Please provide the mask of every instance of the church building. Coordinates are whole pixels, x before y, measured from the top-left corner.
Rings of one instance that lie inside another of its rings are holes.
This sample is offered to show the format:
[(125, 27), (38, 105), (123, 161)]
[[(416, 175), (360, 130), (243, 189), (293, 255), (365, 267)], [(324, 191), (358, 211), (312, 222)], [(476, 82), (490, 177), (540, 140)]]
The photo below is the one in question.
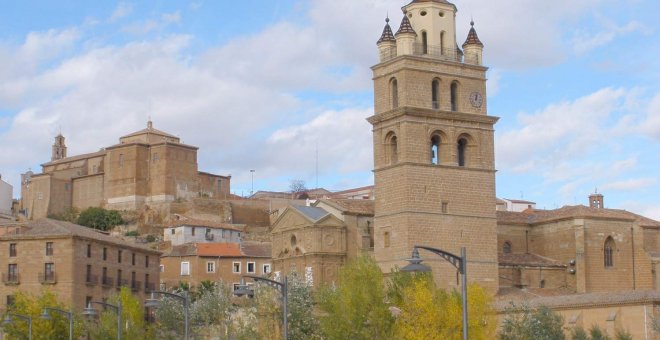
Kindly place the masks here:
[(120, 137), (118, 144), (106, 147), (96, 152), (68, 157), (64, 137), (60, 134), (55, 137), (51, 160), (42, 165), (42, 172), (38, 174), (30, 172), (22, 174), (21, 195), (21, 210), (30, 220), (64, 212), (71, 208), (84, 209), (90, 207), (101, 207), (118, 210), (138, 210), (145, 204), (169, 203), (179, 199), (188, 199), (197, 197), (224, 198), (230, 194), (230, 176), (224, 176), (198, 171), (197, 158), (197, 147), (181, 143), (180, 138), (154, 128), (150, 120), (145, 129)]

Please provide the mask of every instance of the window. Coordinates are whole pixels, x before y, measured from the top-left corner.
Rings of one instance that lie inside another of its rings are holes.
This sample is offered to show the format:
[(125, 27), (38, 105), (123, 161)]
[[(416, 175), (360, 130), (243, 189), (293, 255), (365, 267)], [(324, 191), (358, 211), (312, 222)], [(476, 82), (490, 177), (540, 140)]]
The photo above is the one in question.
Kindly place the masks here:
[(92, 296), (86, 296), (85, 299), (85, 307), (91, 307)]
[(227, 231), (228, 230), (224, 229), (222, 231), (222, 237), (223, 239), (227, 238)]
[(6, 305), (7, 307), (11, 307), (14, 306), (15, 302), (15, 298), (14, 295), (7, 295), (6, 298)]
[(132, 288), (136, 288), (137, 284), (136, 281), (137, 283), (136, 276), (136, 272), (134, 271), (132, 272), (131, 273), (131, 286)]
[(218, 192), (222, 192), (222, 181), (223, 180), (219, 179), (217, 181), (217, 188)]
[(118, 263), (121, 263), (122, 261), (122, 250), (118, 250)]
[(91, 244), (87, 244), (87, 251), (86, 253), (88, 258), (92, 257), (91, 256), (91, 248), (92, 248)]
[(239, 289), (240, 287), (240, 283), (233, 283), (233, 291), (235, 291)]
[(233, 262), (232, 267), (232, 272), (235, 273), (241, 273), (241, 263), (239, 262)]
[(384, 232), (383, 237), (383, 243), (385, 248), (391, 247), (390, 246), (390, 232)]
[(440, 86), (440, 82), (437, 78), (432, 81), (432, 108), (435, 109), (439, 109), (439, 104)]
[(606, 239), (604, 247), (604, 266), (607, 267), (613, 267), (614, 264), (613, 260), (613, 256), (615, 248), (615, 243), (612, 237), (610, 236)]
[(136, 263), (136, 254), (134, 253), (132, 253), (131, 259), (132, 265), (135, 265)]
[(439, 158), (439, 152), (441, 141), (440, 136), (438, 135), (433, 135), (431, 138), (431, 163), (435, 165), (437, 165), (440, 163)]
[(117, 285), (118, 287), (122, 285), (122, 271), (123, 270), (119, 269), (117, 271)]
[(161, 264), (160, 266), (159, 264), (159, 270), (161, 273), (165, 271), (164, 270), (165, 266)]
[(397, 79), (393, 77), (390, 81), (390, 87), (391, 107), (392, 109), (396, 108), (399, 106), (398, 99), (398, 86)]
[(119, 167), (123, 167), (124, 163), (124, 156), (125, 155), (121, 154), (119, 156)]
[[(440, 34), (440, 44), (441, 54), (444, 55), (445, 53), (445, 33), (443, 30)], [(442, 16), (442, 11), (441, 14), (440, 12), (441, 16)]]
[(7, 281), (10, 282), (18, 282), (18, 265), (16, 264), (8, 264), (8, 270)]
[(86, 264), (86, 282), (91, 282), (92, 274), (92, 266), (88, 264), (87, 266)]
[(256, 263), (254, 262), (248, 262), (247, 265), (247, 273), (256, 273)]
[(450, 89), (451, 95), (451, 110), (454, 111), (458, 111), (458, 84), (455, 80), (451, 85)]
[(97, 165), (93, 165), (92, 168), (92, 173), (96, 173), (98, 172), (98, 168)]
[(215, 273), (215, 262), (211, 261), (206, 263), (206, 272), (209, 273)]
[[(428, 54), (428, 46), (427, 37), (427, 33), (428, 32), (424, 31), (422, 33), (422, 53), (424, 54)], [(426, 14), (426, 12), (422, 12), (425, 14)]]
[(104, 284), (107, 279), (107, 267), (103, 267), (102, 270), (102, 276), (103, 282)]
[(186, 276), (190, 275), (190, 266), (189, 262), (181, 262), (180, 275), (182, 276)]
[(265, 274), (269, 274), (271, 271), (271, 265), (269, 264), (263, 264), (262, 269), (262, 273)]
[(173, 227), (171, 230), (171, 235), (174, 235), (175, 234), (175, 230)]
[(393, 164), (397, 163), (398, 159), (398, 151), (397, 138), (394, 132), (389, 132), (391, 133), (388, 133), (385, 139), (385, 146), (387, 159), (389, 163), (389, 164)]
[(47, 242), (46, 245), (46, 256), (52, 256), (53, 254), (53, 242)]
[(195, 236), (195, 229), (197, 228), (193, 227), (192, 228), (192, 232), (191, 230), (192, 236)]
[(103, 249), (103, 260), (107, 260), (107, 249), (105, 246)]
[(458, 141), (457, 148), (458, 166), (462, 166), (462, 167), (466, 165), (466, 150), (468, 143), (466, 139), (461, 137)]
[(441, 204), (441, 210), (443, 214), (449, 213), (448, 212), (448, 202), (444, 201)]
[(510, 242), (508, 241), (506, 241), (503, 246), (503, 253), (508, 254), (512, 252), (512, 246)]
[(54, 263), (45, 263), (44, 266), (44, 270), (45, 278), (44, 276), (45, 281), (53, 281), (54, 279), (55, 272), (54, 269)]
[(149, 266), (149, 256), (145, 256), (145, 267), (148, 268)]
[(16, 257), (17, 255), (17, 244), (15, 243), (10, 243), (9, 248), (9, 256), (12, 257)]

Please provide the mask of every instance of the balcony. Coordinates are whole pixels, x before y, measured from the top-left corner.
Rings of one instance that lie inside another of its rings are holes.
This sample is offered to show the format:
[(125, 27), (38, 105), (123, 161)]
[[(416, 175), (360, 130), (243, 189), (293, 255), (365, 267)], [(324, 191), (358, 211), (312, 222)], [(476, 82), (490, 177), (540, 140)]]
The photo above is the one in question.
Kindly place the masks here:
[[(421, 56), (442, 60), (457, 62), (463, 62), (463, 51), (456, 48), (442, 48), (441, 46), (427, 45), (420, 43), (413, 43), (413, 51), (412, 55)], [(397, 57), (397, 50), (395, 46), (381, 51), (381, 55), (380, 57), (383, 62)]]
[(113, 278), (108, 276), (104, 276), (103, 278), (102, 276), (102, 286), (107, 287), (112, 287), (114, 286), (114, 282)]
[(2, 280), (5, 285), (18, 285), (20, 282), (20, 278), (18, 273), (12, 273), (8, 274), (4, 273), (2, 275)]
[(39, 273), (39, 282), (42, 284), (56, 284), (57, 282), (57, 276), (55, 272), (47, 272), (43, 273)]
[(137, 292), (140, 288), (142, 285), (143, 284), (139, 281), (132, 281), (131, 284), (131, 289), (133, 292)]
[(95, 275), (90, 274), (86, 275), (85, 283), (88, 285), (96, 285), (98, 282), (98, 277)]
[(145, 287), (144, 285), (145, 291), (145, 293), (152, 293), (150, 292), (155, 291), (155, 283), (145, 282)]

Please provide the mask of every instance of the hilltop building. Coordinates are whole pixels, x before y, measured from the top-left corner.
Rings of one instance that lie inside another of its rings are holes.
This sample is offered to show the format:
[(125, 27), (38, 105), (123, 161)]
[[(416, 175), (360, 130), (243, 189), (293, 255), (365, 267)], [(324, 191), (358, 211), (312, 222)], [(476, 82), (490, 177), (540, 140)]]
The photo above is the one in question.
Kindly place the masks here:
[(159, 204), (197, 197), (222, 198), (229, 196), (230, 190), (230, 176), (222, 176), (198, 171), (197, 160), (197, 147), (181, 143), (178, 137), (154, 128), (150, 120), (145, 129), (120, 137), (119, 144), (106, 147), (96, 152), (68, 157), (64, 137), (60, 134), (56, 136), (52, 149), (52, 156), (49, 162), (42, 164), (42, 172), (38, 174), (28, 172), (22, 175), (21, 196), (21, 209), (29, 220), (63, 212), (72, 207), (83, 209), (93, 206), (119, 210), (137, 210), (146, 204)]
[(13, 208), (13, 187), (8, 183), (2, 180), (2, 178), (0, 175), (0, 219), (4, 218), (10, 218), (12, 214)]

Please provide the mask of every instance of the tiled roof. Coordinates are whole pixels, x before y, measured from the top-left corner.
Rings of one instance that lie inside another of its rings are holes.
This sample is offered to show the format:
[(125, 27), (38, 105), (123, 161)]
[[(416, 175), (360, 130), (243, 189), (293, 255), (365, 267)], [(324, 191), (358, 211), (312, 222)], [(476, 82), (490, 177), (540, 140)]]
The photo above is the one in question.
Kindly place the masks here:
[(374, 211), (375, 203), (373, 200), (359, 199), (325, 199), (320, 202), (324, 202), (340, 210), (345, 213), (352, 214), (374, 216)]
[[(566, 294), (554, 296), (539, 296), (535, 294), (537, 297), (529, 299), (522, 298), (521, 294), (530, 293), (519, 289), (512, 288), (505, 290), (500, 290), (497, 297), (494, 306), (498, 312), (502, 312), (511, 307), (513, 301), (523, 301), (528, 307), (535, 308), (541, 306), (545, 306), (551, 308), (575, 308), (595, 306), (607, 306), (633, 304), (648, 303), (655, 304), (660, 303), (660, 291), (650, 290), (642, 291), (644, 290), (577, 294)], [(539, 289), (537, 292), (542, 291), (546, 289)]]
[(498, 264), (501, 266), (514, 266), (537, 267), (555, 267), (559, 268), (566, 267), (566, 265), (556, 260), (535, 254), (529, 253), (499, 253), (498, 256)]
[(209, 256), (232, 257), (242, 257), (243, 255), (241, 251), (239, 243), (197, 243), (197, 255), (202, 256)]
[(103, 149), (101, 150), (96, 152), (77, 155), (76, 156), (68, 157), (57, 160), (51, 161), (41, 164), (43, 166), (55, 165), (58, 164), (70, 162), (87, 159), (105, 155), (106, 151)]
[(380, 38), (377, 42), (377, 44), (379, 44), (383, 42), (396, 42), (396, 40), (394, 37), (393, 33), (389, 24), (389, 18), (386, 19), (386, 24), (383, 30), (383, 32)]
[(124, 138), (136, 136), (144, 134), (153, 134), (172, 138), (176, 139), (180, 139), (178, 137), (162, 131), (154, 128), (152, 127), (148, 127), (146, 128), (127, 135), (121, 137), (119, 138)]
[(163, 257), (168, 257), (189, 256), (195, 256), (197, 253), (196, 243), (187, 243), (181, 245), (173, 246), (170, 251), (163, 255)]
[(397, 35), (404, 33), (409, 33), (416, 34), (407, 16), (405, 15), (404, 15), (401, 23), (399, 29), (396, 34)]
[(171, 227), (186, 226), (204, 227), (208, 228), (219, 229), (224, 229), (231, 230), (242, 231), (242, 229), (232, 224), (210, 221), (206, 220), (202, 220), (181, 216), (181, 219), (172, 221)]
[(45, 238), (54, 237), (76, 237), (85, 238), (126, 247), (156, 253), (160, 253), (150, 248), (114, 237), (108, 235), (97, 230), (68, 222), (44, 218), (32, 221), (20, 223), (14, 223), (10, 226), (20, 226), (15, 233), (8, 233), (0, 237), (6, 239), (35, 238), (41, 237)]
[(265, 257), (270, 258), (272, 255), (272, 247), (270, 242), (262, 242), (244, 241), (241, 245), (241, 249), (243, 254), (248, 257)]
[(313, 221), (317, 221), (329, 214), (328, 212), (321, 208), (305, 206), (291, 205), (291, 207), (295, 209)]
[(466, 40), (462, 46), (465, 48), (465, 46), (470, 45), (476, 45), (482, 47), (484, 46), (482, 42), (480, 41), (474, 28), (474, 22), (471, 22), (471, 29), (470, 29)]
[(561, 208), (552, 210), (532, 209), (528, 209), (522, 212), (497, 211), (497, 217), (498, 223), (503, 224), (531, 224), (530, 225), (557, 220), (572, 218), (589, 218), (614, 219), (639, 222), (642, 226), (660, 227), (660, 222), (624, 210), (600, 208), (592, 208), (581, 205), (575, 206), (565, 206)]

